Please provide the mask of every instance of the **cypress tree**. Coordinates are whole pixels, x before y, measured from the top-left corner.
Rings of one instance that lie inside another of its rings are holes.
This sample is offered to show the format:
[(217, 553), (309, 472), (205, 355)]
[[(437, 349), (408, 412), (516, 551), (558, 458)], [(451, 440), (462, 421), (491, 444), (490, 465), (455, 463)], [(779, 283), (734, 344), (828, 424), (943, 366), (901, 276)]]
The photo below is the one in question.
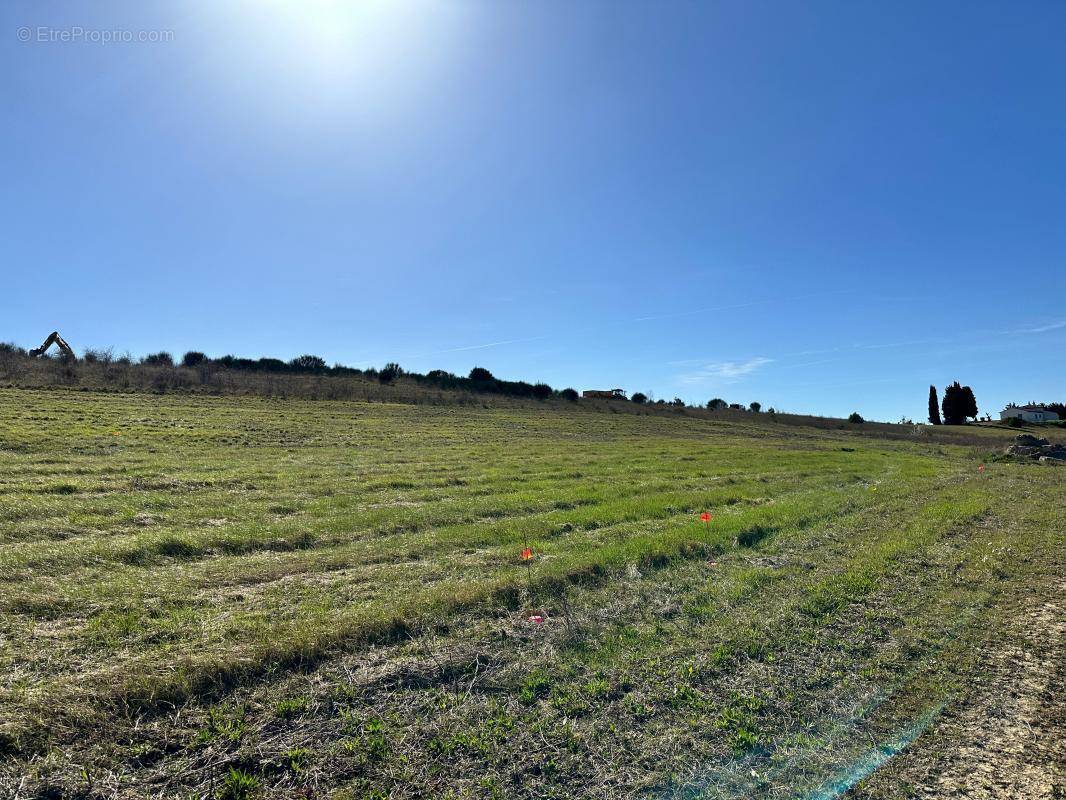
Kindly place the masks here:
[(931, 385), (929, 388), (928, 411), (928, 418), (930, 423), (934, 425), (941, 425), (942, 423), (937, 393), (935, 386)]
[(965, 424), (968, 418), (972, 417), (976, 418), (978, 414), (978, 409), (973, 391), (970, 387), (961, 385), (956, 381), (945, 389), (942, 405), (943, 417), (943, 423), (950, 425)]
[(976, 418), (979, 412), (975, 397), (971, 387), (964, 385), (960, 399), (961, 409), (964, 417), (971, 417)]

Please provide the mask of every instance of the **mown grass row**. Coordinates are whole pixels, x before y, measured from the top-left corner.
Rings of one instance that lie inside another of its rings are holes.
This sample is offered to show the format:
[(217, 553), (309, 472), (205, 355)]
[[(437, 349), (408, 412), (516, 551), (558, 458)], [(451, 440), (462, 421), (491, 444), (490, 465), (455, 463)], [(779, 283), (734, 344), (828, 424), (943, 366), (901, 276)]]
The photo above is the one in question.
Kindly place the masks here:
[[(351, 785), (352, 798), (374, 790), (408, 793), (498, 789), (528, 796), (588, 796), (602, 780), (623, 780), (632, 773), (662, 776), (654, 796), (703, 797), (698, 791), (737, 782), (733, 795), (759, 796), (782, 788), (773, 781), (818, 779), (818, 768), (847, 753), (851, 744), (833, 732), (855, 724), (848, 709), (874, 686), (891, 697), (922, 665), (942, 660), (930, 639), (952, 635), (986, 587), (963, 593), (939, 574), (954, 563), (950, 543), (957, 538), (969, 564), (986, 544), (974, 528), (1002, 498), (981, 484), (953, 479), (926, 493), (900, 492), (808, 528), (788, 528), (761, 541), (760, 551), (787, 557), (780, 566), (741, 566), (759, 561), (741, 549), (720, 557), (716, 568), (674, 560), (660, 578), (643, 567), (644, 577), (611, 573), (602, 588), (572, 595), (568, 607), (544, 593), (540, 599), (579, 620), (613, 596), (620, 601), (605, 626), (570, 636), (568, 622), (540, 653), (533, 642), (519, 654), (502, 645), (509, 667), (496, 666), (487, 692), (470, 694), (420, 681), (392, 696), (338, 684), (328, 698), (258, 692), (255, 708), (292, 707), (291, 735), (277, 741), (277, 725), (250, 710), (240, 712), (248, 749), (262, 749), (253, 732), (264, 725), (276, 750), (299, 742), (305, 767), (340, 775), (353, 768), (362, 776)], [(665, 618), (647, 601), (671, 592), (691, 600)], [(476, 684), (476, 667), (466, 661), (452, 667), (457, 687)], [(365, 723), (375, 725), (375, 750), (358, 734)], [(836, 599), (816, 610), (806, 605), (831, 595)], [(752, 781), (740, 758), (765, 777)], [(218, 714), (237, 714), (236, 707), (222, 705)]]
[[(95, 616), (89, 627), (88, 642), (114, 651), (125, 645), (121, 664), (100, 669), (85, 687), (95, 693), (102, 691), (139, 708), (214, 692), (270, 669), (313, 664), (335, 648), (388, 640), (434, 620), (444, 619), (457, 612), (478, 609), (491, 613), (500, 608), (515, 608), (526, 590), (528, 578), (511, 553), (510, 566), (479, 574), (433, 578), (412, 571), (408, 565), (377, 573), (377, 578), (393, 592), (351, 608), (339, 609), (334, 601), (341, 586), (305, 587), (296, 601), (288, 588), (273, 597), (257, 594), (253, 608), (233, 619), (233, 628), (216, 629), (217, 637), (174, 651), (174, 644), (186, 645), (202, 619), (179, 606), (154, 615), (148, 606), (135, 616), (127, 609)], [(755, 507), (720, 521), (714, 529), (703, 529), (686, 513), (641, 534), (642, 519), (629, 531), (617, 530), (607, 539), (557, 554), (547, 545), (536, 545), (543, 556), (531, 584), (535, 592), (559, 591), (568, 584), (606, 580), (621, 573), (628, 564), (659, 567), (678, 557), (703, 557), (734, 545), (751, 546), (769, 534), (789, 527), (799, 529), (845, 511), (865, 489), (854, 489), (828, 501), (817, 491), (808, 491), (786, 503)], [(516, 550), (520, 537), (512, 545), (496, 544), (496, 552)], [(124, 634), (118, 638), (108, 634), (117, 629)], [(165, 663), (167, 671), (161, 675), (155, 671)]]
[[(837, 439), (814, 436), (775, 440), (767, 430), (730, 431), (718, 422), (436, 410), (424, 417), (403, 409), (368, 409), (352, 404), (294, 412), (287, 404), (237, 404), (108, 398), (82, 409), (54, 396), (51, 406), (7, 415), (0, 439), (20, 445), (0, 452), (12, 469), (3, 480), (4, 524), (0, 536), (0, 607), (11, 677), (0, 687), (0, 702), (14, 720), (59, 710), (73, 717), (116, 702), (137, 709), (219, 692), (259, 674), (317, 662), (340, 648), (381, 641), (464, 611), (514, 609), (530, 586), (517, 552), (528, 544), (538, 552), (534, 590), (613, 579), (630, 565), (661, 566), (672, 559), (755, 545), (768, 536), (817, 526), (854, 509), (888, 501), (894, 490), (917, 494), (943, 471), (943, 462), (908, 445), (861, 445), (842, 450)], [(715, 513), (714, 526), (703, 528), (694, 516), (705, 508)], [(225, 429), (233, 424), (242, 430), (236, 444)]]
[[(220, 529), (197, 525), (205, 513), (236, 516), (257, 510), (239, 502), (229, 507), (212, 505), (209, 498), (197, 497), (187, 504), (194, 513), (170, 520), (174, 505), (162, 494), (138, 498), (128, 505), (118, 498), (109, 508), (94, 507), (91, 501), (66, 515), (84, 523), (119, 510), (119, 527), (103, 537), (97, 529), (53, 543), (32, 540), (22, 545), (12, 544), (0, 550), (0, 574), (11, 576), (45, 570), (51, 575), (103, 561), (144, 565), (157, 556), (191, 559), (214, 554), (233, 555), (263, 550), (296, 550), (349, 543), (354, 535), (367, 539), (416, 534), (431, 529), (470, 529), (488, 524), (526, 526), (528, 534), (545, 535), (549, 531), (528, 529), (539, 525), (602, 527), (639, 515), (655, 518), (669, 509), (688, 511), (700, 505), (742, 502), (765, 495), (766, 483), (773, 481), (776, 492), (812, 479), (786, 468), (775, 475), (660, 478), (652, 474), (639, 481), (596, 481), (558, 485), (549, 481), (521, 483), (521, 487), (473, 497), (459, 493), (430, 500), (412, 499), (393, 506), (369, 507), (350, 498), (330, 496), (298, 505), (275, 501), (266, 508), (274, 517), (235, 522)], [(824, 470), (814, 481), (829, 484), (864, 480), (856, 471), (873, 474), (877, 466), (850, 464)], [(187, 528), (180, 533), (160, 535), (134, 524), (139, 514), (166, 514), (166, 528)], [(298, 515), (296, 519), (277, 518)]]

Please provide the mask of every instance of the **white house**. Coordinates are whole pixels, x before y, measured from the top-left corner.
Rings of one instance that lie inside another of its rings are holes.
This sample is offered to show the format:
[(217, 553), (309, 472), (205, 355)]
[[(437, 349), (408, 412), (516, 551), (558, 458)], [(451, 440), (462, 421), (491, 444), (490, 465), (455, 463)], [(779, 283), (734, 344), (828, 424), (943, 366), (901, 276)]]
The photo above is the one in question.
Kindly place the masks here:
[(1000, 419), (1003, 420), (1013, 417), (1019, 418), (1027, 422), (1032, 422), (1039, 423), (1058, 419), (1058, 414), (1049, 410), (1042, 406), (1034, 405), (1016, 406), (1012, 404), (1000, 412)]

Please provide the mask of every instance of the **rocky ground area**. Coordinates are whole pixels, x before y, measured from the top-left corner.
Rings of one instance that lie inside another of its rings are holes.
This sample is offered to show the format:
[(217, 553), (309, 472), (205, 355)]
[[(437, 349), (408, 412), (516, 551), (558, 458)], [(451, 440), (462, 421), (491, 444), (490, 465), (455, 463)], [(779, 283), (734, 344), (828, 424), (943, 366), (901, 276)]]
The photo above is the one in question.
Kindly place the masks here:
[(1029, 458), (1045, 462), (1060, 461), (1066, 462), (1066, 445), (1050, 443), (1047, 439), (1038, 437), (1028, 434), (1021, 434), (1016, 437), (1015, 443), (1006, 449), (1007, 455)]

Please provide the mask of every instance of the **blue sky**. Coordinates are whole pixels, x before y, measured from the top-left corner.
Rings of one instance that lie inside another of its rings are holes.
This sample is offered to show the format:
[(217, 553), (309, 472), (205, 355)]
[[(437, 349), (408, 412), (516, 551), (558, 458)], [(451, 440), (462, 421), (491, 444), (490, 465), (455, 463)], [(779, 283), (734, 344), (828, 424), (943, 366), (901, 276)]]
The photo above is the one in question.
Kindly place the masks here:
[[(0, 78), (4, 95), (0, 338), (32, 346), (56, 327), (77, 347), (290, 357), (307, 352), (359, 367), (396, 360), (411, 370), (489, 368), (499, 376), (583, 388), (619, 386), (699, 403), (716, 396), (801, 412), (923, 419), (928, 385), (959, 380), (973, 387), (983, 413), (1013, 401), (1066, 400), (1066, 46), (1066, 5), (1057, 2), (989, 3), (531, 2), (347, 3), (313, 0), (301, 3), (5, 3), (0, 9)], [(142, 34), (155, 41), (103, 41)]]

